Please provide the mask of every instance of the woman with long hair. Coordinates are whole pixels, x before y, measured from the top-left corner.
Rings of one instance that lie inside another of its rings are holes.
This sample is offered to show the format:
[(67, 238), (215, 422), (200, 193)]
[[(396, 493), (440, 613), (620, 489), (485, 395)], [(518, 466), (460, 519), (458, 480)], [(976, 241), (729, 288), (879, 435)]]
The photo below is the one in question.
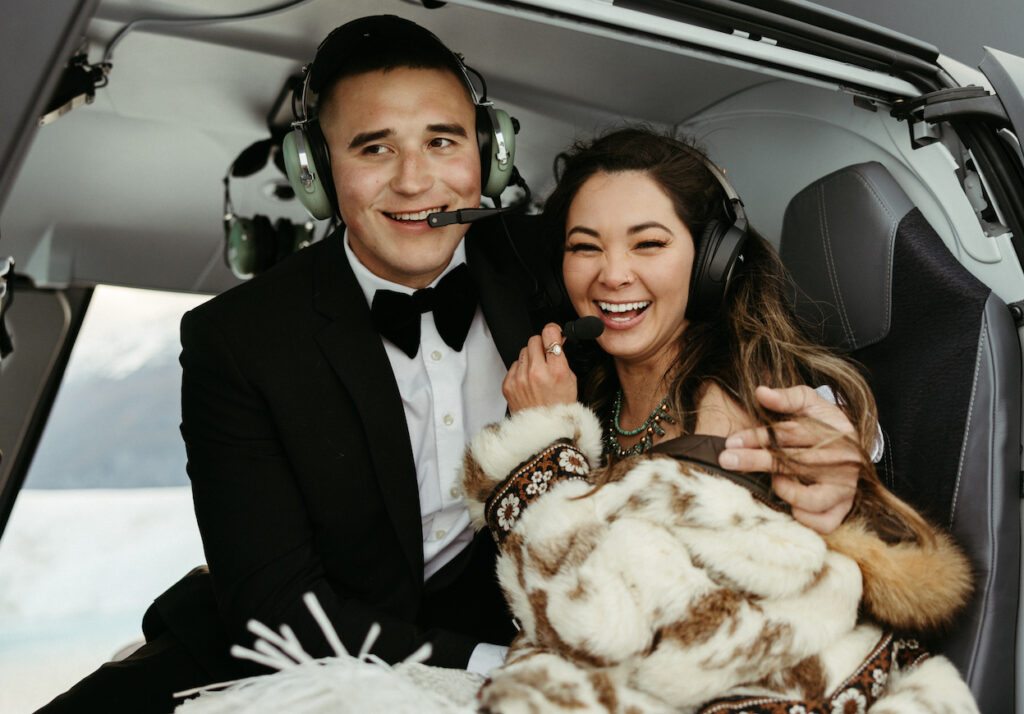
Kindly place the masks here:
[[(637, 128), (614, 131), (566, 155), (559, 183), (545, 205), (545, 221), (571, 305), (578, 315), (599, 316), (606, 328), (595, 344), (584, 344), (575, 370), (580, 373), (579, 398), (606, 421), (605, 454), (612, 460), (682, 435), (701, 434), (728, 437), (757, 427), (773, 467), (762, 470), (794, 473), (805, 483), (837, 483), (839, 491), (856, 484), (856, 499), (889, 500), (881, 489), (869, 455), (876, 449), (876, 409), (871, 391), (853, 364), (805, 336), (791, 307), (792, 284), (774, 248), (749, 226), (728, 275), (710, 301), (694, 280), (702, 261), (708, 262), (709, 241), (715, 240), (743, 209), (720, 172), (704, 154), (686, 141)], [(545, 349), (560, 338), (554, 325), (538, 337), (509, 372), (504, 389), (512, 411), (576, 396), (567, 360)], [(824, 532), (838, 525), (836, 517), (827, 525), (795, 508), (795, 518)], [(793, 503), (796, 484), (773, 482), (783, 499)], [(792, 400), (815, 406), (795, 419), (788, 418)], [(914, 512), (905, 513), (899, 501), (889, 501), (916, 530), (920, 525)], [(831, 394), (840, 407), (821, 401), (807, 384)], [(798, 429), (808, 448), (784, 448)], [(540, 374), (539, 355), (551, 372)]]
[[(570, 366), (558, 326), (551, 323), (525, 347), (503, 383), (511, 417), (475, 436), (466, 455), (463, 482), (473, 522), (490, 528), (501, 549), (497, 571), (511, 608), (523, 628), (505, 668), (486, 685), (480, 699), (487, 711), (502, 711), (513, 701), (527, 699), (543, 710), (559, 711), (616, 701), (615, 710), (687, 710), (726, 694), (739, 699), (714, 704), (714, 711), (870, 711), (872, 701), (930, 691), (916, 710), (976, 711), (969, 692), (950, 663), (939, 656), (920, 666), (921, 651), (886, 630), (925, 632), (948, 623), (970, 594), (970, 568), (950, 540), (882, 486), (871, 461), (877, 427), (873, 396), (854, 365), (805, 337), (786, 298), (791, 283), (773, 247), (745, 224), (742, 206), (716, 166), (690, 144), (642, 129), (623, 129), (574, 148), (544, 209), (567, 297), (578, 316), (599, 318), (605, 329), (595, 343), (580, 346)], [(803, 508), (797, 482), (814, 485), (832, 481), (857, 492), (845, 524), (823, 538), (808, 527), (830, 532), (850, 507)], [(725, 454), (750, 440), (763, 444), (761, 474), (740, 476)], [(820, 399), (808, 384), (830, 392), (835, 404)], [(857, 685), (851, 673), (872, 673)]]

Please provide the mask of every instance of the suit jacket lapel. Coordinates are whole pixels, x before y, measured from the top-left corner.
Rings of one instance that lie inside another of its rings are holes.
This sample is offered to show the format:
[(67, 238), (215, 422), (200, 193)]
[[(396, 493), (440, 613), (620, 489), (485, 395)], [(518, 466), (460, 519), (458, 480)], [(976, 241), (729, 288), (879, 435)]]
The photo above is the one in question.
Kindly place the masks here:
[(314, 308), (331, 320), (316, 336), (319, 346), (355, 402), (367, 437), (368, 447), (388, 510), (397, 532), (404, 553), (414, 572), (416, 581), (422, 581), (423, 558), (417, 478), (401, 397), (381, 339), (372, 324), (369, 308), (346, 258), (342, 242), (343, 236), (340, 232), (325, 240), (331, 241), (314, 264)]
[(466, 242), (467, 263), (479, 291), (481, 308), (499, 353), (507, 367), (517, 359), (520, 351), (526, 344), (533, 331), (523, 285), (507, 272), (500, 272), (483, 251), (482, 240), (505, 240), (501, 236), (483, 235), (478, 231), (471, 231)]

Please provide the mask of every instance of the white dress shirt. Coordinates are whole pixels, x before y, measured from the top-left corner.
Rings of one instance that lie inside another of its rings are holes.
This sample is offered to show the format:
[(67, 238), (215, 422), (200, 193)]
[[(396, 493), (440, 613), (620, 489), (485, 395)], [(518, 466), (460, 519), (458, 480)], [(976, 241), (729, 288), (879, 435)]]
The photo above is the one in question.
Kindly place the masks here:
[[(412, 358), (389, 341), (381, 338), (401, 395), (417, 474), (424, 555), (424, 581), (432, 576), (471, 542), (474, 534), (457, 477), (468, 439), (482, 428), (503, 418), (508, 408), (500, 387), (506, 371), (479, 306), (461, 351), (455, 352), (440, 338), (431, 313), (422, 314), (420, 347)], [(411, 295), (416, 289), (391, 282), (376, 275), (363, 265), (351, 250), (346, 232), (344, 245), (347, 258), (369, 306), (378, 288)], [(507, 648), (481, 643), (474, 651), (467, 669), (483, 674), (502, 663)], [(457, 247), (449, 264), (431, 287), (453, 268), (465, 262), (464, 239)]]

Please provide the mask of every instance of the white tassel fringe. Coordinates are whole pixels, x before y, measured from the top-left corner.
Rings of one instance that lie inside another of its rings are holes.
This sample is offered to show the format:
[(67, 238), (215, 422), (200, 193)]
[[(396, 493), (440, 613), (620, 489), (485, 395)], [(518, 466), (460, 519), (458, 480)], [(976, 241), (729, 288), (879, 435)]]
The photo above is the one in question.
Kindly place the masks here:
[(258, 637), (251, 650), (237, 645), (231, 648), (232, 656), (257, 662), (278, 671), (274, 673), (175, 693), (177, 697), (199, 696), (184, 702), (175, 709), (176, 714), (226, 714), (233, 711), (251, 714), (327, 714), (385, 712), (396, 714), (472, 714), (476, 711), (475, 696), (485, 677), (470, 672), (422, 665), (429, 656), (431, 646), (425, 645), (400, 663), (392, 667), (369, 652), (380, 633), (379, 624), (373, 624), (357, 656), (348, 653), (315, 596), (307, 592), (303, 600), (336, 655), (316, 660), (305, 652), (292, 630), (285, 624), (279, 634), (255, 620), (248, 622), (248, 629)]

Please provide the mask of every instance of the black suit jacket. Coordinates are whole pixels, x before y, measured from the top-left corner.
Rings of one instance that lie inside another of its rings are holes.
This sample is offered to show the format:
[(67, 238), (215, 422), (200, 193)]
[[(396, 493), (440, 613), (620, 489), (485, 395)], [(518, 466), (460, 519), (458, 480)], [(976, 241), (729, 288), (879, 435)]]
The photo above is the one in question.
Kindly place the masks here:
[[(462, 667), (478, 641), (505, 643), (513, 633), (493, 572), (494, 546), (482, 533), (469, 549), (425, 584), (417, 480), (401, 399), (381, 339), (373, 328), (367, 303), (347, 262), (340, 233), (302, 251), (259, 278), (229, 291), (188, 313), (182, 320), (182, 425), (197, 516), (212, 577), (213, 590), (228, 641), (249, 642), (244, 623), (253, 617), (274, 628), (289, 623), (308, 651), (317, 656), (331, 653), (300, 598), (307, 590), (315, 593), (349, 651), (358, 651), (372, 621), (383, 627), (374, 652), (389, 662), (402, 659), (427, 641), (433, 646), (432, 664)], [(547, 316), (527, 309), (533, 282), (494, 221), (474, 226), (466, 240), (467, 263), (480, 292), (482, 310), (501, 357), (509, 364)], [(220, 647), (192, 624), (202, 619), (193, 616), (174, 624), (173, 606), (165, 606), (166, 618), (182, 640), (204, 649)], [(539, 263), (536, 230), (517, 228), (520, 255)]]

